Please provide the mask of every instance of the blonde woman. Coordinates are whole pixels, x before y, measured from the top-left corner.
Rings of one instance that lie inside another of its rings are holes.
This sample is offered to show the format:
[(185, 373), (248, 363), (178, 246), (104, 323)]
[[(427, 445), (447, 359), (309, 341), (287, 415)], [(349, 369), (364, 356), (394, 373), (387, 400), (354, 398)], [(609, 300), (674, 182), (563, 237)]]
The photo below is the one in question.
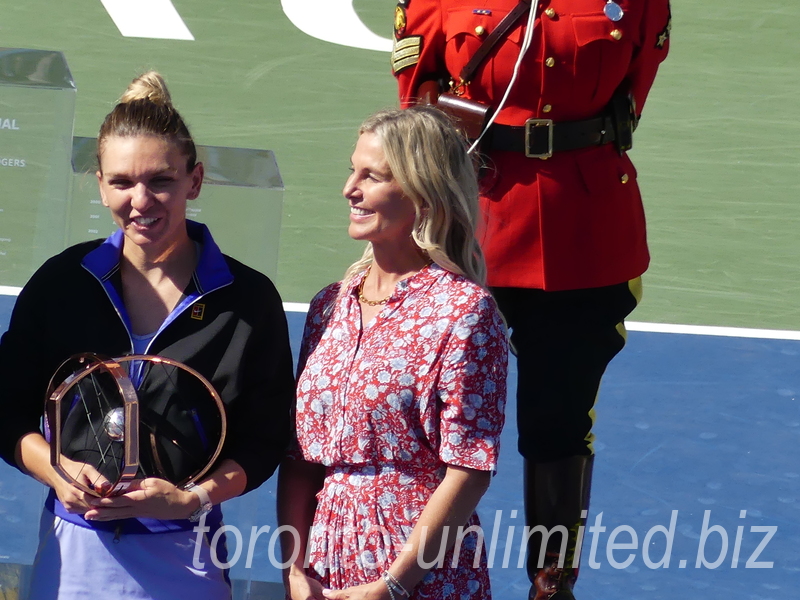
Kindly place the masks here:
[(296, 410), (297, 452), (282, 464), (279, 485), (279, 520), (298, 534), (285, 536), (286, 586), (291, 600), (328, 599), (490, 598), (488, 571), (480, 548), (476, 505), (488, 486), (496, 464), (506, 391), (507, 345), (504, 325), (490, 294), (484, 288), (484, 263), (474, 236), (478, 184), (464, 142), (439, 110), (421, 107), (402, 111), (385, 111), (368, 118), (361, 127), (344, 192), (350, 210), (349, 236), (368, 243), (363, 257), (348, 270), (343, 281), (323, 289), (311, 303), (301, 353)]

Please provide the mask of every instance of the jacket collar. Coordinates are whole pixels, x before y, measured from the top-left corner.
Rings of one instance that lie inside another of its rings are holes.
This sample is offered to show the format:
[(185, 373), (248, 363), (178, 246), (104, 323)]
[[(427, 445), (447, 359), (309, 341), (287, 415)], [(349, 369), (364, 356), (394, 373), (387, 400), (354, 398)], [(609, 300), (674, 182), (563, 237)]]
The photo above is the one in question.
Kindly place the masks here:
[[(186, 224), (189, 237), (193, 240), (201, 243), (201, 252), (193, 278), (199, 294), (204, 294), (229, 284), (233, 282), (233, 276), (222, 253), (212, 237), (208, 227), (204, 224), (188, 220)], [(107, 281), (119, 268), (120, 259), (124, 240), (124, 233), (119, 228), (98, 247), (87, 254), (82, 261), (82, 266), (102, 282)]]

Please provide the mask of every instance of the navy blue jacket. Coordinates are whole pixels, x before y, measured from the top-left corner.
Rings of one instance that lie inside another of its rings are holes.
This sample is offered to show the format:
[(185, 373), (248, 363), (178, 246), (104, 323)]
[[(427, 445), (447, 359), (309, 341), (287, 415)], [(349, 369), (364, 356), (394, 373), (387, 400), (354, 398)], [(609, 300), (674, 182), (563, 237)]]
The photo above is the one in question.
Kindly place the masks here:
[[(211, 381), (227, 407), (228, 431), (220, 459), (230, 458), (242, 466), (247, 476), (246, 492), (257, 487), (271, 476), (282, 458), (290, 436), (290, 408), (294, 398), (294, 378), (286, 318), (278, 292), (268, 277), (221, 253), (204, 225), (187, 221), (189, 236), (202, 244), (202, 253), (185, 297), (155, 335), (147, 352), (172, 358), (193, 367)], [(75, 353), (92, 352), (107, 356), (132, 354), (131, 326), (121, 299), (119, 264), (123, 235), (119, 230), (108, 239), (79, 244), (48, 260), (32, 277), (16, 301), (9, 328), (0, 341), (0, 456), (15, 467), (15, 445), (24, 434), (39, 431), (48, 381), (59, 364)]]

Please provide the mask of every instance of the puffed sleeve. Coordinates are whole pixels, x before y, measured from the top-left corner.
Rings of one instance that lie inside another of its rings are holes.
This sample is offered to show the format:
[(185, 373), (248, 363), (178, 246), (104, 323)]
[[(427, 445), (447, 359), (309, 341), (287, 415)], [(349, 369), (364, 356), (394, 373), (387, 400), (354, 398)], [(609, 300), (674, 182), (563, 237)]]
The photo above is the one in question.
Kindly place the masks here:
[[(326, 328), (331, 316), (334, 304), (339, 296), (340, 284), (330, 284), (318, 293), (311, 301), (307, 315), (300, 350), (297, 371), (298, 384), (307, 359), (319, 342)], [(297, 409), (295, 405), (291, 410), (292, 428), (292, 436), (286, 457), (295, 460), (303, 460), (303, 455), (298, 443), (296, 421)]]
[(640, 115), (648, 94), (654, 82), (659, 65), (667, 56), (669, 49), (669, 41), (671, 29), (671, 12), (669, 0), (646, 0), (642, 17), (640, 38), (637, 48), (634, 53), (626, 78), (636, 102), (636, 112)]
[(334, 303), (338, 297), (341, 284), (337, 283), (328, 286), (319, 292), (311, 301), (305, 323), (299, 355), (297, 371), (298, 378), (301, 373), (309, 356), (319, 342), (327, 326), (328, 321), (332, 313)]
[(439, 78), (447, 75), (444, 59), (445, 37), (442, 25), (442, 12), (440, 0), (401, 0), (395, 9), (394, 32), (394, 45), (392, 55), (392, 71), (397, 79), (401, 107), (406, 108), (417, 103), (419, 85), (425, 81)]
[(440, 438), (439, 457), (447, 464), (481, 470), (496, 470), (500, 436), (504, 422), (508, 352), (508, 345), (505, 327), (493, 299), (487, 294), (471, 307), (463, 311), (455, 323), (443, 355), (437, 392), (441, 402), (439, 432)]

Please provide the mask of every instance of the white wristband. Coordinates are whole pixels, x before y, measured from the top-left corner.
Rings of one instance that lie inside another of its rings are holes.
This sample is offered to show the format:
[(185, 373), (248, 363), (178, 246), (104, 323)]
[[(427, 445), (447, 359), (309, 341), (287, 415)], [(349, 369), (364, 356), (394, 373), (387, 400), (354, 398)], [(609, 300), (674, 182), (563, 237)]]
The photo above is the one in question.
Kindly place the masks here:
[(190, 521), (195, 522), (199, 521), (204, 516), (210, 512), (213, 507), (213, 504), (207, 491), (199, 485), (191, 484), (186, 488), (186, 491), (192, 492), (197, 495), (200, 501), (200, 505), (198, 509), (193, 512), (189, 517)]

